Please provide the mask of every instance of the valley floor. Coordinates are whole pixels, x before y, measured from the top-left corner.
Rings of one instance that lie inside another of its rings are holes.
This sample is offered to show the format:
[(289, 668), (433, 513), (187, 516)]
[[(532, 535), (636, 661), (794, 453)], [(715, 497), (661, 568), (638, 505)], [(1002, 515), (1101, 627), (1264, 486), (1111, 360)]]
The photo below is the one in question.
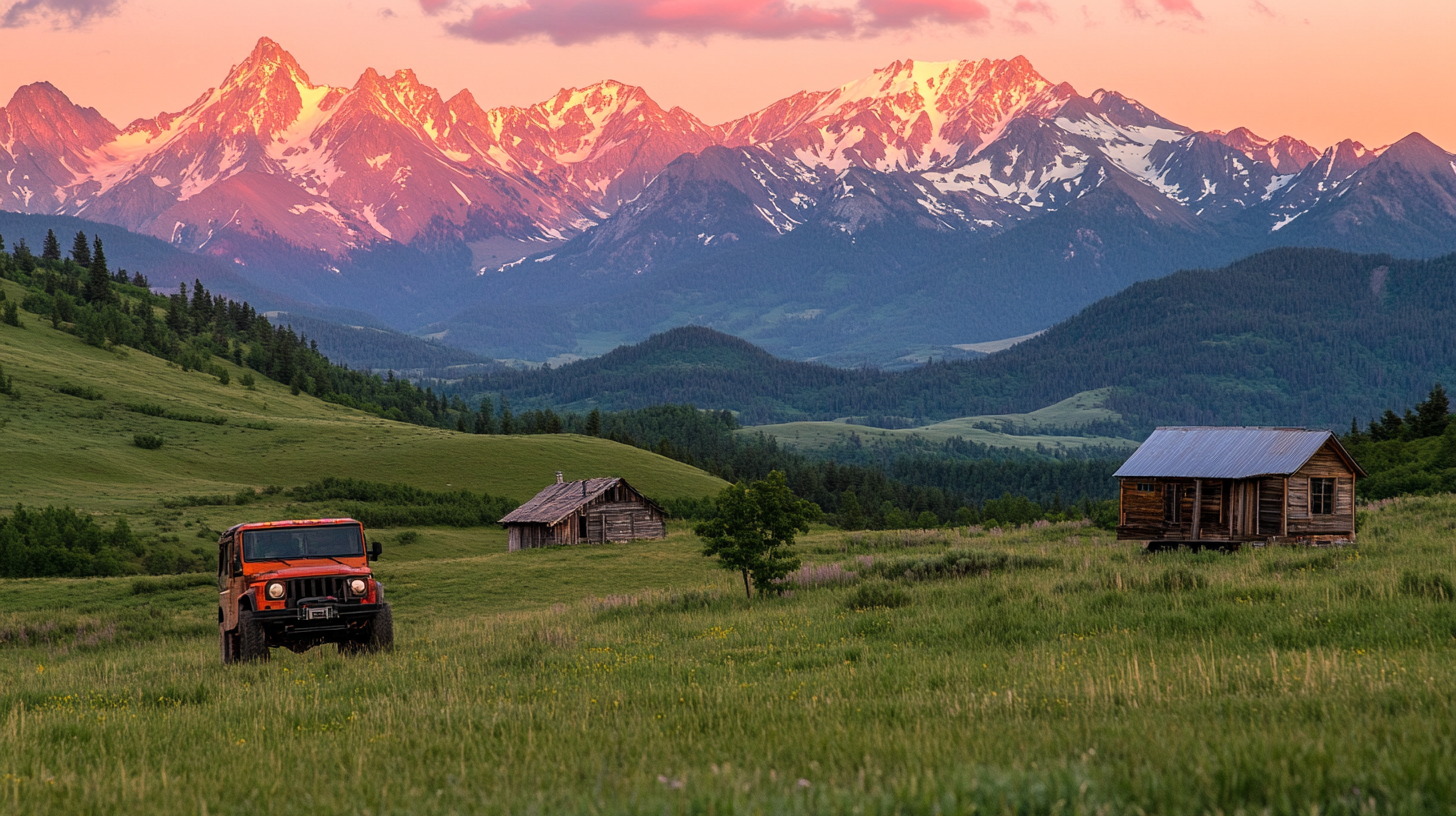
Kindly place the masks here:
[[(399, 649), (393, 654), (345, 660), (328, 648), (225, 670), (217, 661), (210, 577), (0, 581), (0, 807), (11, 813), (811, 813), (1438, 813), (1456, 799), (1456, 607), (1451, 595), (1456, 498), (1403, 499), (1368, 511), (1358, 547), (1320, 551), (1272, 548), (1229, 555), (1148, 555), (1089, 527), (1055, 526), (996, 534), (969, 530), (881, 533), (812, 532), (798, 547), (822, 583), (747, 602), (734, 575), (714, 569), (682, 525), (666, 541), (506, 554), (501, 535), (426, 529), (410, 544), (390, 543), (378, 566), (396, 610)], [(834, 564), (859, 575), (836, 584)]]

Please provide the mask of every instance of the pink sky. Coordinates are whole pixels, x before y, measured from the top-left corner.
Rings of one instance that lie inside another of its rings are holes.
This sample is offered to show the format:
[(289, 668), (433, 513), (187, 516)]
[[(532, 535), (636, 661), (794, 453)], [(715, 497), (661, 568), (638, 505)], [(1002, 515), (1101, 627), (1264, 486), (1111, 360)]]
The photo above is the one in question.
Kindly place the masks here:
[(663, 105), (680, 105), (712, 124), (740, 116), (799, 90), (833, 88), (898, 59), (945, 60), (1025, 55), (1047, 79), (1070, 82), (1083, 94), (1103, 86), (1130, 95), (1175, 121), (1200, 129), (1247, 127), (1268, 138), (1288, 133), (1322, 147), (1344, 137), (1381, 146), (1416, 130), (1456, 152), (1456, 106), (1445, 86), (1456, 73), (1456, 50), (1447, 42), (1456, 28), (1456, 4), (1448, 0), (1093, 0), (482, 0), (252, 0), (225, 4), (185, 0), (0, 0), (0, 101), (21, 84), (44, 79), (118, 123), (183, 108), (245, 56), (259, 36), (270, 36), (292, 52), (315, 82), (350, 86), (367, 66), (386, 72), (407, 66), (447, 96), (468, 87), (483, 106), (531, 104), (560, 89), (610, 78), (642, 86)]

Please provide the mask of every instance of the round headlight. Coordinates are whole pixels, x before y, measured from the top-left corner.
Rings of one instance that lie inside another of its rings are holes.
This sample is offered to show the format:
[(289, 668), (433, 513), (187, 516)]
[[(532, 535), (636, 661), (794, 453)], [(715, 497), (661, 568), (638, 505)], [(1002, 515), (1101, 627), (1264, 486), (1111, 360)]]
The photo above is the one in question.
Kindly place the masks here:
[(367, 590), (367, 582), (363, 579), (357, 578), (350, 581), (350, 589), (352, 593), (357, 596), (361, 596), (365, 594)]
[(266, 587), (266, 595), (271, 600), (278, 600), (283, 598), (285, 594), (285, 585), (281, 582), (271, 582)]

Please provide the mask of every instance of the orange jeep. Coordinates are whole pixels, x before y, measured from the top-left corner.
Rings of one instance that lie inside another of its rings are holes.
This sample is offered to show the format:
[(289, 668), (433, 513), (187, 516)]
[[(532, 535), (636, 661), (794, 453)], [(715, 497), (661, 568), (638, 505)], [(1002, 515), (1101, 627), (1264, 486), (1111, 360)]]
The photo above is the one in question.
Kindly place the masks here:
[(342, 654), (393, 650), (392, 608), (384, 600), (384, 586), (373, 577), (368, 561), (378, 560), (381, 549), (377, 541), (366, 555), (364, 531), (360, 521), (344, 518), (245, 523), (232, 527), (219, 538), (219, 624), (221, 657), (224, 664), (268, 660), (271, 647), (282, 646), (299, 653), (325, 643), (336, 643)]

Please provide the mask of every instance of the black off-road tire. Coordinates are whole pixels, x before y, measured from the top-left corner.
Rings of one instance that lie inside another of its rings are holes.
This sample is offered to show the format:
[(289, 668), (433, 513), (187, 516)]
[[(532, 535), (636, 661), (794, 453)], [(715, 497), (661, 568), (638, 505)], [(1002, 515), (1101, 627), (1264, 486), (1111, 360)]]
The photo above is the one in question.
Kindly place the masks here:
[(266, 633), (261, 624), (253, 620), (253, 614), (251, 610), (240, 610), (238, 617), (237, 637), (239, 645), (239, 662), (268, 662), (270, 655)]
[(221, 661), (223, 665), (230, 665), (239, 662), (239, 644), (236, 632), (225, 631), (220, 627), (220, 633), (219, 640)]
[(391, 606), (385, 602), (367, 628), (367, 639), (363, 645), (368, 652), (392, 652), (394, 648), (394, 630)]

